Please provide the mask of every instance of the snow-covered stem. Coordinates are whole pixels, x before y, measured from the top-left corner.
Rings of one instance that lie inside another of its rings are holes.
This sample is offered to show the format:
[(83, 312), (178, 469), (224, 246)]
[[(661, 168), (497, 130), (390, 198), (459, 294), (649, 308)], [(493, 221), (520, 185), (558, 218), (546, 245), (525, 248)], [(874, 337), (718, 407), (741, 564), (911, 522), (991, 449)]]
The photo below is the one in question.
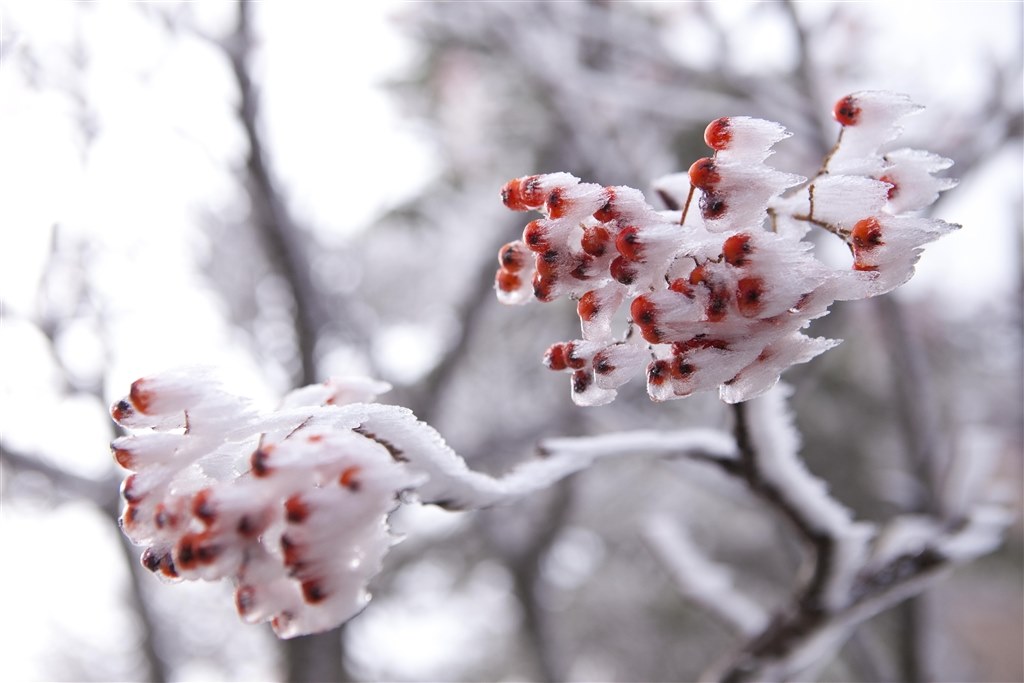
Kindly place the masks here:
[(860, 623), (923, 590), (934, 578), (957, 565), (970, 561), (996, 548), (1010, 516), (1001, 507), (976, 504), (964, 518), (954, 523), (926, 515), (900, 515), (881, 529), (853, 520), (852, 515), (825, 492), (821, 482), (811, 475), (796, 458), (793, 428), (781, 397), (785, 390), (778, 388), (760, 399), (735, 405), (738, 460), (721, 462), (727, 471), (741, 478), (753, 493), (790, 524), (805, 542), (811, 569), (796, 589), (792, 600), (776, 613), (767, 626), (706, 672), (705, 680), (728, 681), (784, 681), (811, 676), (832, 657)]
[(735, 585), (729, 568), (708, 559), (686, 531), (665, 516), (659, 515), (650, 519), (643, 533), (652, 550), (669, 572), (679, 590), (686, 598), (717, 619), (741, 636), (752, 637), (761, 631), (767, 623), (767, 614), (763, 608), (745, 595)]

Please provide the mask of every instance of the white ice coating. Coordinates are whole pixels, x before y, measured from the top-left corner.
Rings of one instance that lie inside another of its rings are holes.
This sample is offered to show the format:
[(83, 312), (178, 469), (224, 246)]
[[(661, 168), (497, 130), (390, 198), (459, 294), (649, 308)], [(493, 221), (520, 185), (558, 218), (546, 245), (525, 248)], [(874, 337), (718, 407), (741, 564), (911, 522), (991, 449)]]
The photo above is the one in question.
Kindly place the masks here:
[(290, 392), (278, 410), (258, 412), (249, 401), (224, 389), (206, 372), (187, 370), (147, 377), (133, 385), (133, 394), (113, 406), (114, 417), (133, 432), (112, 443), (118, 458), (131, 472), (125, 482), (124, 532), (137, 544), (147, 546), (145, 564), (164, 578), (209, 581), (232, 579), (240, 615), (249, 622), (270, 621), (277, 635), (287, 638), (329, 629), (356, 615), (369, 601), (368, 582), (379, 572), (387, 552), (396, 541), (388, 529), (388, 515), (401, 504), (438, 504), (456, 510), (494, 505), (542, 489), (592, 463), (600, 454), (572, 450), (533, 459), (498, 478), (470, 470), (463, 459), (451, 450), (437, 432), (402, 407), (347, 400), (371, 398), (388, 387), (385, 383), (362, 379), (335, 380)]

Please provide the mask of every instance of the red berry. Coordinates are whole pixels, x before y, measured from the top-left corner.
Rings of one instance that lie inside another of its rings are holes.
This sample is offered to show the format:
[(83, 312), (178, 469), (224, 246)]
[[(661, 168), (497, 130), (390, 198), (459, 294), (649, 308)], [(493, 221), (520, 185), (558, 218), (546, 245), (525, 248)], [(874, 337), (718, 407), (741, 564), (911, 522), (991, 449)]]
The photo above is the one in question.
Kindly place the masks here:
[(738, 309), (744, 317), (755, 317), (759, 314), (763, 307), (764, 282), (759, 278), (741, 278), (737, 284), (736, 296)]
[(654, 304), (644, 294), (634, 299), (630, 306), (631, 317), (634, 322), (642, 327), (652, 326), (656, 324), (657, 318), (657, 310)]
[(711, 122), (706, 128), (704, 134), (704, 140), (709, 147), (717, 151), (725, 150), (731, 141), (732, 135), (730, 128), (730, 121), (728, 117), (722, 117)]
[(541, 274), (546, 277), (554, 277), (557, 275), (560, 258), (559, 252), (552, 249), (536, 255), (535, 260), (536, 268), (536, 272)]
[(625, 259), (635, 262), (642, 262), (644, 249), (642, 242), (638, 233), (639, 229), (635, 226), (627, 226), (620, 231), (617, 236), (615, 241), (617, 250)]
[(544, 252), (551, 248), (548, 235), (548, 230), (541, 220), (534, 220), (526, 225), (523, 234), (523, 241), (531, 251), (540, 252)]
[(673, 291), (684, 295), (692, 299), (695, 295), (693, 285), (684, 278), (678, 278), (669, 283), (669, 289)]
[(341, 473), (339, 477), (339, 483), (341, 486), (354, 492), (359, 490), (361, 484), (358, 478), (361, 471), (361, 467), (353, 465), (345, 468)]
[(637, 272), (634, 265), (628, 261), (622, 256), (617, 256), (611, 263), (609, 269), (612, 278), (624, 285), (632, 285), (636, 278)]
[(302, 582), (301, 587), (304, 599), (308, 604), (316, 604), (326, 599), (329, 595), (318, 580), (309, 579)]
[(882, 228), (877, 219), (873, 218), (866, 218), (857, 222), (851, 232), (851, 239), (855, 251), (869, 251), (880, 245), (885, 244), (882, 240)]
[(508, 181), (501, 190), (501, 198), (506, 207), (514, 211), (526, 211), (528, 208), (523, 201), (522, 192), (522, 177)]
[(497, 271), (496, 276), (496, 285), (499, 290), (509, 293), (516, 291), (522, 286), (522, 280), (518, 274), (502, 268)]
[(289, 523), (296, 524), (301, 524), (308, 518), (311, 512), (308, 504), (303, 501), (300, 494), (296, 494), (289, 497), (285, 502), (286, 519)]
[(584, 228), (583, 236), (581, 241), (581, 245), (584, 252), (595, 257), (600, 257), (606, 252), (608, 243), (612, 240), (609, 231), (604, 227), (599, 225)]
[(590, 267), (593, 262), (593, 257), (587, 254), (581, 254), (576, 257), (575, 266), (569, 274), (574, 278), (580, 280), (587, 280), (590, 276)]
[(706, 267), (702, 265), (695, 267), (690, 273), (688, 278), (689, 284), (694, 285), (695, 286), (709, 281)]
[(143, 377), (132, 383), (130, 391), (130, 399), (135, 409), (144, 414), (148, 412), (155, 397), (153, 391), (145, 388), (147, 382)]
[(696, 367), (681, 356), (679, 356), (674, 358), (670, 366), (670, 372), (672, 377), (677, 380), (686, 380), (696, 371)]
[(645, 296), (640, 296), (633, 300), (630, 308), (632, 320), (640, 327), (641, 333), (645, 340), (651, 343), (661, 343), (661, 333), (657, 326), (657, 310), (653, 303)]
[(656, 386), (662, 385), (671, 375), (670, 365), (667, 360), (661, 359), (655, 361), (648, 365), (647, 374), (649, 384)]
[(600, 309), (597, 301), (597, 296), (595, 291), (587, 291), (580, 299), (577, 306), (577, 312), (582, 322), (590, 322)]
[(206, 525), (209, 526), (217, 519), (216, 507), (211, 499), (213, 491), (209, 488), (204, 488), (195, 494), (193, 498), (191, 507), (193, 515)]
[(501, 267), (512, 272), (518, 272), (525, 264), (525, 256), (523, 243), (519, 241), (514, 241), (503, 246), (499, 251), (498, 260)]
[(565, 345), (561, 343), (556, 343), (547, 350), (544, 356), (543, 362), (550, 370), (559, 371), (565, 370), (568, 366), (565, 350)]
[(571, 342), (568, 342), (564, 344), (566, 361), (569, 368), (580, 370), (586, 366), (586, 360), (576, 355), (575, 343)]
[(705, 192), (700, 200), (700, 207), (703, 218), (707, 220), (714, 220), (722, 217), (726, 212), (728, 207), (723, 197), (717, 193), (711, 192)]
[(691, 184), (696, 187), (704, 191), (711, 191), (721, 180), (714, 158), (703, 158), (694, 162), (691, 166), (688, 171)]
[(572, 391), (577, 394), (584, 393), (591, 385), (593, 381), (593, 374), (581, 369), (574, 372), (572, 378)]
[(553, 289), (558, 279), (553, 275), (545, 275), (539, 271), (534, 273), (532, 281), (533, 289), (535, 298), (542, 302), (548, 302), (554, 299), (554, 294)]
[(887, 193), (887, 199), (892, 200), (898, 193), (899, 188), (897, 184), (894, 179), (887, 175), (884, 175), (879, 178), (880, 181), (888, 184), (889, 186)]
[(729, 294), (726, 288), (713, 284), (709, 284), (710, 292), (710, 297), (705, 309), (705, 316), (708, 321), (713, 322), (721, 321), (726, 315), (728, 311), (728, 306)]
[(594, 371), (596, 374), (605, 375), (610, 373), (617, 369), (609, 362), (607, 350), (598, 352), (594, 357), (593, 362)]
[(563, 217), (568, 210), (571, 204), (570, 200), (564, 196), (564, 191), (560, 188), (556, 188), (550, 192), (547, 198), (546, 205), (547, 214), (550, 219), (557, 219)]
[(607, 197), (605, 204), (592, 215), (597, 221), (606, 222), (614, 220), (618, 217), (614, 207), (615, 195), (614, 187), (606, 187), (604, 191)]
[(754, 250), (750, 242), (752, 237), (748, 234), (742, 233), (727, 238), (723, 245), (723, 253), (726, 263), (733, 266), (740, 267), (747, 263), (749, 254)]
[(854, 125), (858, 122), (861, 110), (852, 94), (840, 99), (835, 105), (833, 111), (834, 118), (843, 126), (849, 126)]

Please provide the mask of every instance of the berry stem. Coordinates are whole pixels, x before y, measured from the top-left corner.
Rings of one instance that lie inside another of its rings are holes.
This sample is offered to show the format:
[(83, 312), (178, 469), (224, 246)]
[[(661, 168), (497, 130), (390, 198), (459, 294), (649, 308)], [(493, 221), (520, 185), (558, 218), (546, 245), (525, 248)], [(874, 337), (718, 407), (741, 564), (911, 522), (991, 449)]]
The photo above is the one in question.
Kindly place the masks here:
[(684, 225), (686, 216), (696, 189), (692, 182), (685, 202), (682, 210), (679, 225)]

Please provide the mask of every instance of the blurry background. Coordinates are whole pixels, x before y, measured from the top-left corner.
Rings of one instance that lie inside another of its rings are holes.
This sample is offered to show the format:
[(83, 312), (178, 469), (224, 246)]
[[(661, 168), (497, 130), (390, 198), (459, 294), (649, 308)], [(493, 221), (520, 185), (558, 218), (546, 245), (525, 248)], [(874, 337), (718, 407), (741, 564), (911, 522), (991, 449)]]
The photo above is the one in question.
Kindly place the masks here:
[[(813, 363), (788, 372), (809, 464), (858, 515), (872, 520), (933, 505), (945, 463), (956, 453), (997, 458), (999, 481), (1020, 508), (1022, 435), (1022, 16), (1020, 3), (946, 3), (926, 13), (898, 3), (345, 3), (162, 3), (4, 2), (0, 28), (0, 306), (0, 422), (3, 462), (0, 555), (0, 678), (16, 680), (691, 680), (730, 644), (729, 633), (681, 598), (638, 532), (650, 512), (667, 511), (713, 556), (735, 567), (739, 584), (769, 606), (785, 600), (800, 549), (755, 503), (720, 491), (701, 470), (627, 459), (602, 464), (529, 501), (475, 515), (424, 511), (394, 520), (409, 535), (388, 559), (370, 607), (339, 632), (284, 643), (236, 618), (227, 586), (164, 585), (142, 569), (117, 530), (117, 474), (106, 446), (115, 433), (105, 409), (140, 375), (185, 363), (216, 364), (236, 387), (270, 403), (287, 389), (335, 374), (371, 373), (396, 385), (386, 399), (412, 407), (478, 469), (497, 473), (531, 454), (538, 438), (647, 427), (728, 426), (728, 415), (713, 396), (652, 405), (638, 376), (611, 406), (584, 410), (571, 405), (567, 376), (546, 371), (539, 361), (548, 344), (578, 336), (572, 302), (506, 309), (493, 299), (495, 254), (529, 219), (502, 208), (497, 191), (512, 176), (564, 170), (592, 182), (640, 187), (705, 155), (701, 132), (710, 119), (736, 113), (778, 120), (795, 133), (772, 158), (781, 169), (811, 175), (838, 132), (828, 113), (837, 97), (859, 89), (898, 89), (929, 108), (911, 120), (902, 143), (952, 157), (960, 184), (932, 209), (964, 229), (929, 248), (912, 283), (883, 300), (839, 304), (813, 331), (847, 341)], [(1018, 522), (1002, 551), (955, 574), (926, 595), (864, 625), (825, 673), (826, 680), (1022, 680), (1022, 541)]]

